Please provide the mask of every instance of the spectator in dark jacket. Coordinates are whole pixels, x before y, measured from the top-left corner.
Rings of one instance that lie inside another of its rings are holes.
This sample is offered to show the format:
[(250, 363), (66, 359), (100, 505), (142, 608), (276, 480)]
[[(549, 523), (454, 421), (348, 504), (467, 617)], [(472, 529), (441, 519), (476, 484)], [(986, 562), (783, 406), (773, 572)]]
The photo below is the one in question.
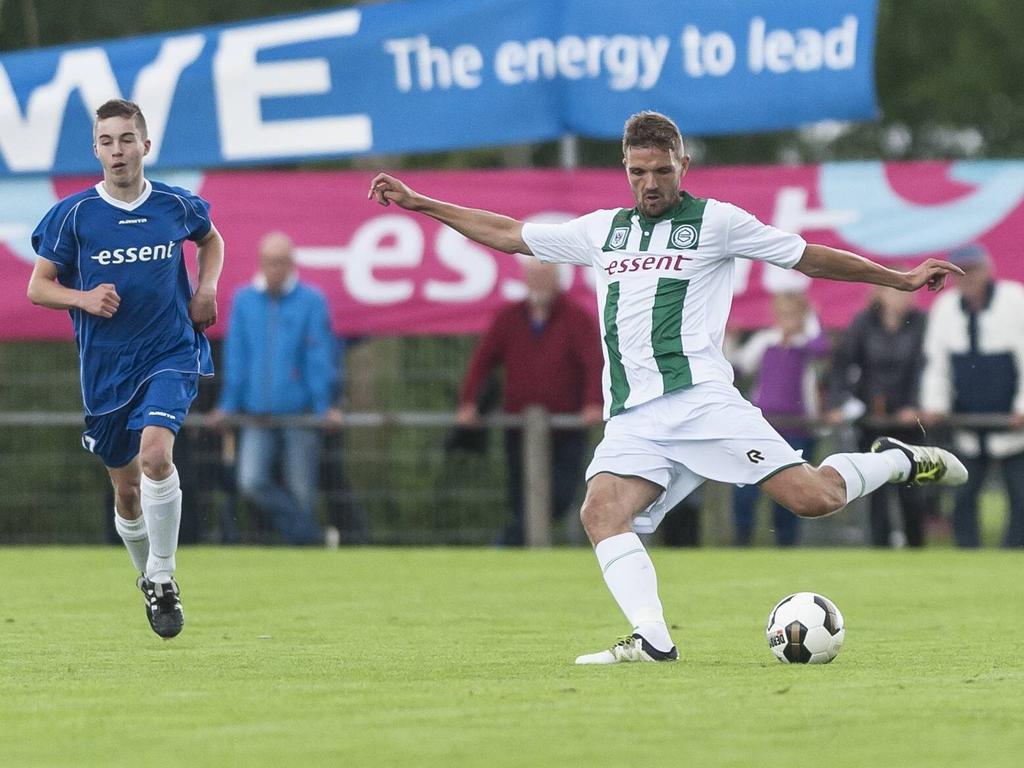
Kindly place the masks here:
[[(476, 347), (463, 384), (456, 419), (461, 426), (472, 426), (478, 421), (477, 395), (491, 371), (502, 367), (504, 375), (504, 412), (519, 414), (528, 406), (539, 405), (552, 413), (579, 413), (588, 425), (602, 422), (601, 372), (603, 363), (597, 322), (586, 310), (561, 293), (558, 266), (524, 258), (524, 272), (528, 295), (526, 300), (502, 307)], [(582, 459), (587, 446), (585, 430), (558, 429), (552, 431), (552, 507), (557, 517), (565, 514), (577, 494)], [(524, 544), (523, 516), (522, 435), (518, 428), (505, 431), (510, 519), (500, 543), (511, 547)]]
[[(922, 346), (926, 321), (926, 313), (914, 307), (914, 294), (883, 287), (875, 289), (870, 306), (857, 315), (844, 333), (834, 353), (829, 386), (829, 421), (838, 424), (866, 415), (897, 420), (902, 427), (886, 427), (880, 431), (863, 425), (858, 430), (859, 450), (868, 451), (874, 440), (884, 434), (911, 443), (920, 440), (918, 397), (923, 360)], [(926, 491), (919, 486), (894, 486), (902, 519), (902, 531), (891, 523), (890, 510), (891, 495), (883, 489), (869, 497), (870, 543), (876, 546), (923, 546), (925, 515), (927, 504)]]
[(949, 259), (966, 273), (956, 279), (957, 290), (943, 294), (931, 308), (924, 343), (926, 366), (922, 380), (921, 405), (926, 423), (936, 423), (951, 414), (1004, 414), (1011, 429), (955, 429), (954, 443), (969, 473), (969, 481), (957, 490), (953, 521), (954, 534), (958, 546), (977, 547), (980, 543), (977, 508), (977, 500), (988, 469), (991, 463), (999, 461), (1009, 500), (1009, 518), (1003, 542), (1008, 547), (1024, 547), (1024, 429), (1024, 324), (1024, 284), (993, 278), (991, 258), (982, 245), (973, 244), (951, 251)]

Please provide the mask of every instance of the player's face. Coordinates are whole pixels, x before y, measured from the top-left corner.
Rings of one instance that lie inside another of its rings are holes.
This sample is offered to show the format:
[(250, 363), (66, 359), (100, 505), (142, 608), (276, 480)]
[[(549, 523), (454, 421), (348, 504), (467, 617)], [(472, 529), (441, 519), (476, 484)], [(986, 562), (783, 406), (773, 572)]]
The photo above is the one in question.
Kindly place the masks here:
[(94, 151), (103, 168), (105, 181), (118, 186), (128, 187), (137, 183), (142, 171), (142, 159), (150, 150), (150, 141), (142, 136), (141, 131), (134, 118), (116, 116), (96, 121)]
[(689, 162), (689, 156), (683, 155), (682, 159), (673, 152), (651, 147), (628, 147), (623, 161), (637, 206), (644, 215), (650, 218), (658, 217), (677, 204), (681, 197), (680, 183), (686, 172)]

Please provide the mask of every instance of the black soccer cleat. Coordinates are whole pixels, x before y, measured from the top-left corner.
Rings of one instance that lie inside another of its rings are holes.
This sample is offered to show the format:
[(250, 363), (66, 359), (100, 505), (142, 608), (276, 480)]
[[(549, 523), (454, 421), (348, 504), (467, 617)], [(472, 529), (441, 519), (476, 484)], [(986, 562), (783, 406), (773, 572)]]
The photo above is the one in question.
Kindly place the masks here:
[(162, 638), (167, 639), (173, 638), (181, 632), (184, 622), (184, 616), (179, 596), (180, 591), (173, 577), (169, 582), (160, 584), (149, 581), (144, 575), (140, 575), (137, 584), (145, 597), (147, 618), (154, 632)]

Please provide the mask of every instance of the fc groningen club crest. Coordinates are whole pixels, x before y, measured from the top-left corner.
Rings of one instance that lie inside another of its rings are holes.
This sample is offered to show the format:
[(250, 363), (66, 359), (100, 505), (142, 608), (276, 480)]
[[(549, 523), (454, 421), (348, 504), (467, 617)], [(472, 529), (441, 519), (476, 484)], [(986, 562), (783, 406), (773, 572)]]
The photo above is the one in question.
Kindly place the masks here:
[(673, 228), (671, 233), (669, 242), (672, 247), (682, 249), (688, 249), (696, 247), (698, 236), (698, 232), (697, 228), (690, 224), (684, 224)]

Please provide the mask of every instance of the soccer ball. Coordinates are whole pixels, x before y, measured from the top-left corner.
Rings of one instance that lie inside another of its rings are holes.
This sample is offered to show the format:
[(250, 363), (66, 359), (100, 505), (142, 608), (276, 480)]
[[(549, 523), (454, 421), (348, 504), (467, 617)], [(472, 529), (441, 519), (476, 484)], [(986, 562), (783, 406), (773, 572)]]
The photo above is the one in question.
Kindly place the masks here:
[(784, 597), (772, 610), (769, 616), (766, 629), (768, 644), (773, 654), (783, 663), (819, 664), (831, 662), (839, 652), (843, 644), (845, 633), (844, 619), (835, 604), (821, 595), (810, 592), (801, 592)]

